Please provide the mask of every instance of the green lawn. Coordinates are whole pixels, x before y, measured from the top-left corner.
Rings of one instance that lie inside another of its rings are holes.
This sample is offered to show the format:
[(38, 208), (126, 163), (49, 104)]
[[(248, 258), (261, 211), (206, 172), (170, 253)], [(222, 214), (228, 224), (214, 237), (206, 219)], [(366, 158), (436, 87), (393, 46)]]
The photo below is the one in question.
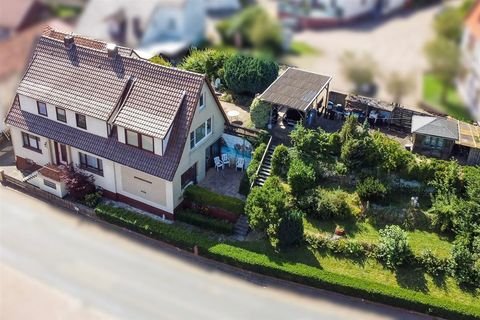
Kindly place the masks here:
[(448, 88), (446, 100), (445, 102), (441, 102), (442, 87), (441, 83), (432, 75), (426, 74), (423, 79), (423, 98), (427, 104), (428, 104), (442, 112), (446, 113), (451, 116), (457, 119), (469, 122), (473, 121), (472, 117), (464, 104), (455, 88), (453, 87)]
[[(353, 239), (364, 242), (377, 243), (379, 239), (379, 229), (378, 229), (367, 221), (363, 222), (358, 222), (354, 220), (342, 221), (322, 221), (309, 218), (304, 219), (304, 230), (312, 233), (331, 234), (333, 233), (337, 225), (344, 228), (348, 239)], [(440, 258), (444, 258), (449, 257), (452, 245), (448, 238), (444, 237), (432, 232), (416, 230), (414, 231), (407, 231), (408, 239), (414, 253), (419, 254), (425, 249), (429, 249)]]
[(315, 48), (304, 42), (298, 41), (292, 41), (290, 49), (290, 53), (294, 55), (313, 55), (320, 54), (319, 50)]

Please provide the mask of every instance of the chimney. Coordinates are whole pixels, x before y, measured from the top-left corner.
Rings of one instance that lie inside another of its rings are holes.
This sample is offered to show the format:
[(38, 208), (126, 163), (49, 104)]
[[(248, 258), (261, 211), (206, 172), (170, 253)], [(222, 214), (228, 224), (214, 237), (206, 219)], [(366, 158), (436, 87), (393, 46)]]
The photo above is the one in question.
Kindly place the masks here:
[(118, 47), (113, 43), (108, 43), (106, 46), (108, 57), (112, 58), (112, 59), (116, 58), (116, 57), (118, 53)]
[(64, 45), (67, 50), (71, 50), (75, 44), (74, 43), (74, 39), (73, 35), (69, 34), (64, 36)]

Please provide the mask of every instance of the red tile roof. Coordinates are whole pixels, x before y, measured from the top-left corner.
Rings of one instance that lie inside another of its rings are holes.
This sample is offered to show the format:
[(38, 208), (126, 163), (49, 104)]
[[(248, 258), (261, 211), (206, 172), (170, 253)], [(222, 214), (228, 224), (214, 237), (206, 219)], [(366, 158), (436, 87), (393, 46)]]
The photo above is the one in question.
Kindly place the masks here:
[(46, 164), (48, 165), (44, 166), (38, 170), (41, 175), (50, 179), (60, 182), (65, 169), (63, 166), (58, 166), (50, 164)]
[(471, 12), (467, 18), (466, 22), (466, 26), (470, 31), (477, 39), (480, 39), (480, 1), (477, 1), (477, 2)]

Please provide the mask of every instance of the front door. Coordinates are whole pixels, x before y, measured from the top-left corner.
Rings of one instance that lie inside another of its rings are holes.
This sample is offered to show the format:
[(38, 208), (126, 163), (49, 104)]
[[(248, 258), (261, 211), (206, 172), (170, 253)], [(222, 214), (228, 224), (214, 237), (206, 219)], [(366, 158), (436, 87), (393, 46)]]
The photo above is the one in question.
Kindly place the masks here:
[(66, 145), (60, 143), (54, 142), (56, 159), (57, 165), (66, 165), (68, 164), (68, 160), (67, 149)]

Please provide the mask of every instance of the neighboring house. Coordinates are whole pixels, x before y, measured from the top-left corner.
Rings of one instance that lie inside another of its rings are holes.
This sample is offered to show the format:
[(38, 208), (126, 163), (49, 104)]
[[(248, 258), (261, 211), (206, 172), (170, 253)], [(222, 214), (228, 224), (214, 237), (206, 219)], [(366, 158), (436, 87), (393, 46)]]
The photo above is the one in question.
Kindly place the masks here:
[(43, 20), (48, 17), (49, 11), (47, 6), (36, 0), (0, 0), (0, 41), (7, 39), (11, 36)]
[(462, 57), (465, 74), (462, 77), (458, 82), (458, 89), (466, 104), (467, 104), (475, 118), (480, 122), (480, 2), (478, 2), (466, 20), (462, 43)]
[[(16, 89), (27, 66), (28, 61), (33, 51), (36, 42), (47, 25), (43, 23), (39, 23), (22, 30), (6, 40), (0, 42), (0, 131), (0, 135), (5, 129), (4, 119), (8, 110), (10, 107), (15, 96)], [(59, 20), (49, 20), (48, 24), (63, 31), (70, 31), (71, 27)]]
[(299, 28), (315, 28), (339, 25), (367, 16), (378, 17), (388, 15), (409, 5), (412, 0), (338, 0), (334, 1), (330, 0), (279, 0), (278, 7), (278, 13), (280, 18), (288, 21)]
[(76, 33), (134, 48), (144, 58), (150, 58), (155, 55), (160, 54), (171, 57), (179, 54), (187, 50), (193, 45), (197, 45), (204, 39), (206, 14), (204, 0), (140, 0), (136, 1), (128, 0), (91, 0), (87, 5), (78, 23)]
[(411, 131), (413, 140), (413, 151), (429, 156), (431, 156), (443, 159), (447, 159), (451, 156), (455, 142), (459, 140), (458, 121), (445, 118), (432, 117), (428, 116), (420, 116), (414, 115), (412, 118), (412, 127)]
[[(175, 209), (182, 201), (183, 190), (190, 184), (202, 180), (220, 144), (225, 125), (228, 121), (212, 88), (204, 75), (154, 64), (135, 56), (133, 50), (78, 36), (74, 36), (48, 29), (39, 40), (28, 68), (17, 90), (17, 96), (5, 121), (10, 127), (17, 167), (21, 169), (38, 169), (49, 164), (48, 168), (72, 164), (93, 175), (97, 186), (103, 188), (105, 196), (118, 200), (171, 219)], [(61, 188), (53, 178), (47, 182), (52, 187)], [(48, 175), (48, 171), (39, 173), (44, 176)]]

